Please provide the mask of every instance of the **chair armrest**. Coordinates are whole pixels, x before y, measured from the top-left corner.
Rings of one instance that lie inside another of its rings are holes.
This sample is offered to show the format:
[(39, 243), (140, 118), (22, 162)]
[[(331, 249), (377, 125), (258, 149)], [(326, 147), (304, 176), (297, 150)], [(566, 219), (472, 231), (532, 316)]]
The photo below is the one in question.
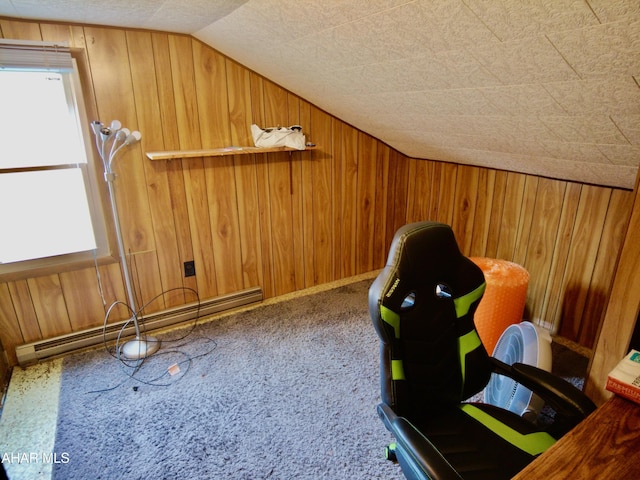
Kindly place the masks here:
[[(462, 480), (462, 478), (453, 468), (430, 441), (425, 437), (405, 418), (397, 415), (387, 404), (381, 403), (378, 407), (378, 413), (388, 430), (392, 432), (396, 440), (396, 454), (398, 461), (403, 468), (403, 472), (408, 480), (421, 480), (433, 478), (440, 480)], [(411, 463), (405, 460), (406, 455), (412, 459)]]
[(516, 363), (509, 365), (495, 358), (491, 357), (494, 367), (494, 372), (511, 378), (538, 395), (543, 399), (560, 415), (576, 424), (595, 410), (596, 406), (582, 391), (560, 377), (537, 367), (521, 363)]

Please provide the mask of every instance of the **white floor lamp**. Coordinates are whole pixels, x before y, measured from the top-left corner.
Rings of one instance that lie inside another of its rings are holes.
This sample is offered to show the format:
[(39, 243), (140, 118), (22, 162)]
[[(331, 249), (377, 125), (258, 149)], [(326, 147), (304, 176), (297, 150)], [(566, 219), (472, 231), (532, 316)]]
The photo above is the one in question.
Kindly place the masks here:
[(128, 300), (133, 322), (135, 327), (135, 339), (125, 342), (120, 349), (120, 353), (125, 359), (133, 360), (146, 358), (156, 352), (160, 346), (159, 339), (141, 334), (137, 317), (138, 313), (125, 254), (113, 184), (116, 176), (112, 169), (112, 163), (122, 148), (137, 142), (142, 138), (139, 131), (130, 132), (127, 128), (122, 128), (121, 122), (114, 119), (109, 127), (98, 121), (91, 122), (91, 126), (95, 136), (97, 149), (103, 163), (105, 180), (107, 181), (113, 214), (120, 259), (124, 277)]

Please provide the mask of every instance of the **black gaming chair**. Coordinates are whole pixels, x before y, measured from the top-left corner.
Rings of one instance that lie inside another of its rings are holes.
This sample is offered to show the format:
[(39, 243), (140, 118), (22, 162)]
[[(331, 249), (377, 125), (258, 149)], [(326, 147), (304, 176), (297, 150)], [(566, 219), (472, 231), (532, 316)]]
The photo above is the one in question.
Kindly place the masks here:
[[(452, 230), (448, 225), (432, 222), (421, 222), (403, 226), (396, 233), (389, 252), (387, 264), (369, 289), (370, 315), (381, 341), (381, 402), (377, 410), (385, 425), (394, 435), (396, 443), (387, 447), (388, 458), (398, 461), (407, 479), (483, 479), (496, 480), (510, 478), (596, 408), (582, 392), (566, 381), (547, 372), (524, 364), (507, 365), (488, 355), (476, 331), (473, 319), (474, 313), (484, 293), (485, 283), (482, 270), (460, 252)], [(539, 395), (555, 410), (555, 421), (544, 429), (507, 410), (487, 404), (464, 402), (485, 387), (492, 372), (507, 375)]]

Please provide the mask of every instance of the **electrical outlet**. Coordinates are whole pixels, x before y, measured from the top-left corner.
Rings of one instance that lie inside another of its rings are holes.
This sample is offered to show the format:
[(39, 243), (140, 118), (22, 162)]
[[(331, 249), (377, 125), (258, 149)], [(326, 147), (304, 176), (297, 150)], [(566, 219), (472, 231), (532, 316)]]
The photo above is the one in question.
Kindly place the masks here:
[(195, 271), (195, 263), (192, 259), (192, 261), (188, 261), (184, 262), (184, 276), (186, 277), (195, 276), (196, 272)]

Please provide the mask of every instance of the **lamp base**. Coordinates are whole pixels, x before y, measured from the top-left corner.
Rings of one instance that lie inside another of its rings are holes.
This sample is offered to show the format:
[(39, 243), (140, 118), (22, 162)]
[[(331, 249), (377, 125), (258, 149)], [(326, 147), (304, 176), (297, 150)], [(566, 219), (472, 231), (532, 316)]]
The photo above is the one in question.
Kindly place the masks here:
[(154, 337), (148, 336), (145, 338), (138, 338), (128, 341), (121, 346), (120, 353), (125, 359), (132, 360), (143, 359), (152, 355), (160, 348), (160, 341)]

